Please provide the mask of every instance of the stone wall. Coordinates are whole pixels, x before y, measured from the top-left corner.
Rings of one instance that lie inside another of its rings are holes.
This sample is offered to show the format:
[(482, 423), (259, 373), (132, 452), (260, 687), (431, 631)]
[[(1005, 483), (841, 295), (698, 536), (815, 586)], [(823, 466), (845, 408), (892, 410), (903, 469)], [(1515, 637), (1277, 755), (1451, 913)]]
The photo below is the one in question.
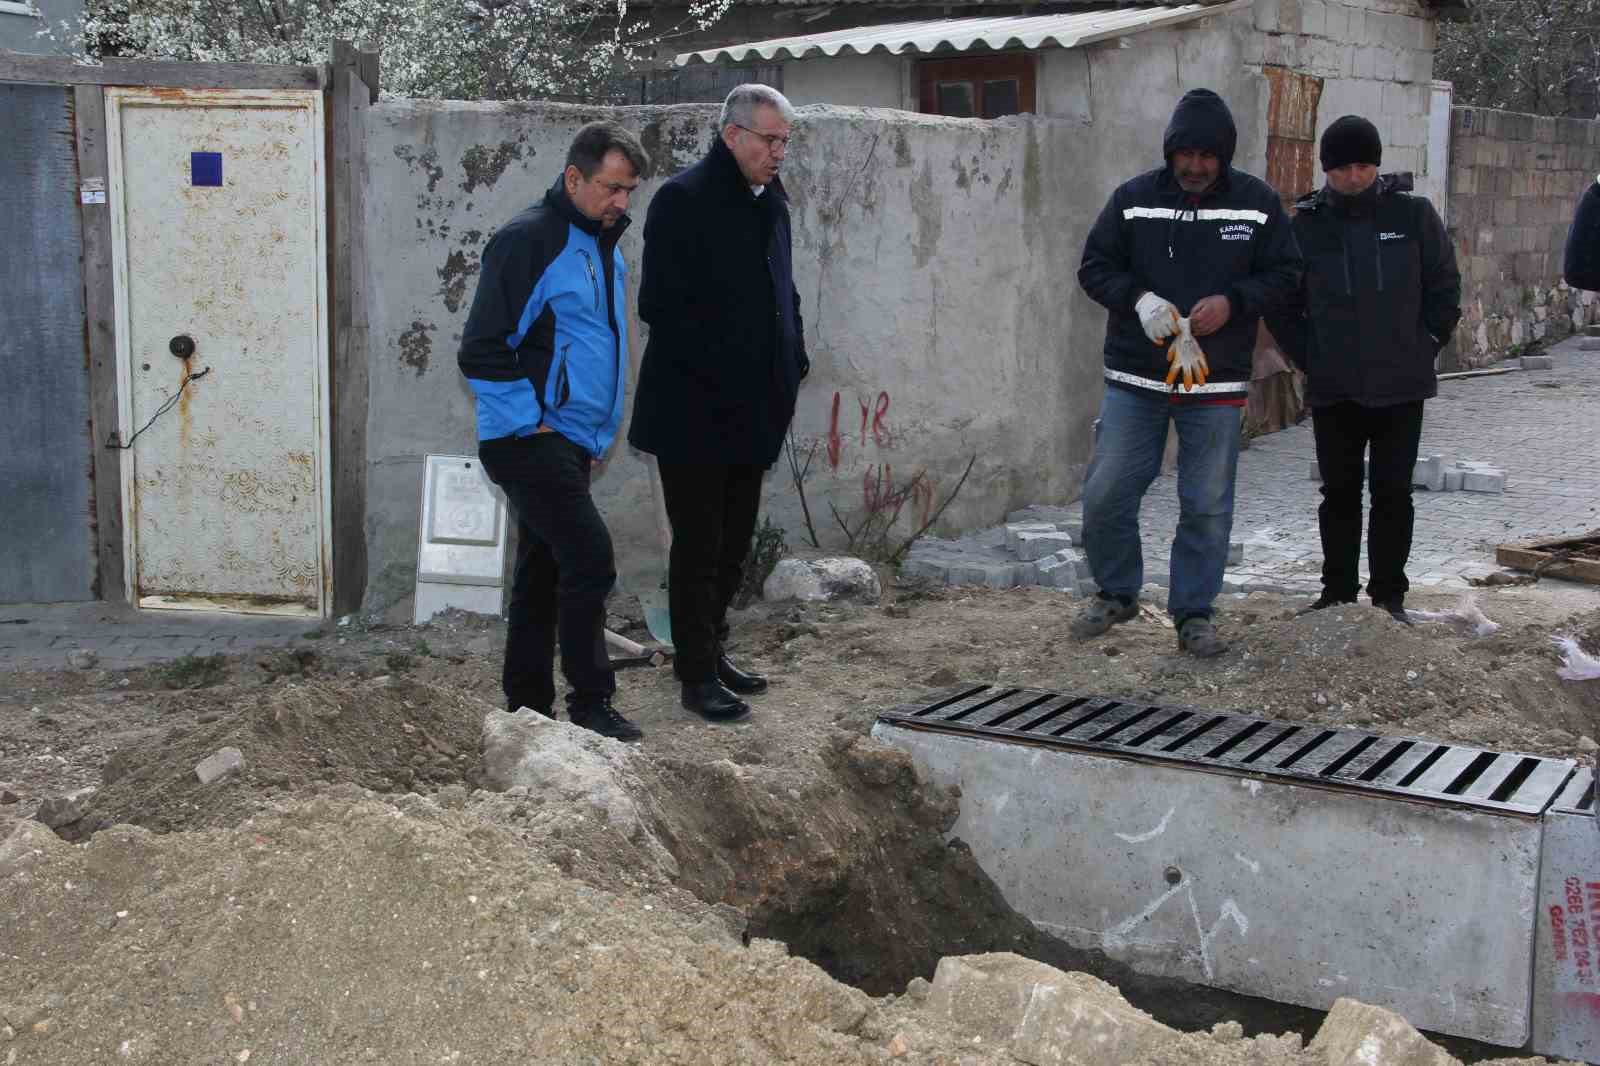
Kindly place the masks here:
[(1576, 203), (1600, 170), (1600, 122), (1555, 118), (1459, 107), (1452, 114), (1449, 221), (1463, 275), (1463, 318), (1455, 339), (1455, 367), (1479, 367), (1517, 351), (1532, 341), (1560, 338), (1600, 319), (1595, 293), (1570, 289), (1562, 278), (1565, 244)]

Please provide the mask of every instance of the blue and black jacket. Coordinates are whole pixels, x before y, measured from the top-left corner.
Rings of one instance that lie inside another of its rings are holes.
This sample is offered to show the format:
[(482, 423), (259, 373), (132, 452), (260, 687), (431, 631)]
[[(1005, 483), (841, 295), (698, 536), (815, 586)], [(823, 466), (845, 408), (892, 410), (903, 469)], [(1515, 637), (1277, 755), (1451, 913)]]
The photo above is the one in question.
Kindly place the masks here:
[(464, 330), (458, 361), (475, 394), (479, 441), (526, 436), (543, 426), (557, 432), (600, 459), (614, 441), (621, 421), (628, 358), (626, 320), (619, 312), (625, 305), (625, 266), (616, 245), (630, 220), (625, 216), (608, 229), (576, 210), (559, 179), (540, 202), (520, 213), (494, 234), (483, 251), (480, 278)]

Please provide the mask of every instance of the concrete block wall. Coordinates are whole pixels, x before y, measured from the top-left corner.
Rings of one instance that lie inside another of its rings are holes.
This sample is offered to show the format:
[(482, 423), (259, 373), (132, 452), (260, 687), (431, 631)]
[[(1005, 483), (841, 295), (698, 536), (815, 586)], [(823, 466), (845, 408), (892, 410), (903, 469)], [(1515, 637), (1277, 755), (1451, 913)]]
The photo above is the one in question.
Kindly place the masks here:
[[(1416, 0), (1257, 0), (1251, 11), (1256, 31), (1246, 61), (1259, 66), (1277, 66), (1323, 79), (1323, 92), (1317, 114), (1316, 137), (1342, 114), (1361, 114), (1375, 122), (1385, 136), (1384, 170), (1411, 171), (1424, 180), (1427, 176), (1428, 121), (1436, 40), (1436, 19)], [(1293, 196), (1310, 190), (1279, 190)]]
[(1600, 319), (1600, 306), (1594, 293), (1570, 289), (1561, 277), (1567, 233), (1577, 202), (1600, 170), (1600, 121), (1555, 118), (1471, 108), (1455, 108), (1451, 124), (1449, 222), (1463, 276), (1463, 319), (1455, 341), (1461, 367), (1481, 366), (1502, 358), (1534, 340), (1557, 339)]

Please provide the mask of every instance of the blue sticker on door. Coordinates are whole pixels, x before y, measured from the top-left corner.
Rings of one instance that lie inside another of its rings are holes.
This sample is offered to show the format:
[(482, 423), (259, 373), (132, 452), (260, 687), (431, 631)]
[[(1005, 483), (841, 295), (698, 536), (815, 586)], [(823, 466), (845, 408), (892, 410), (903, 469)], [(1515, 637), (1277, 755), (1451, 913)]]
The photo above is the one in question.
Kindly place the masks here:
[(193, 186), (206, 187), (219, 187), (223, 186), (222, 171), (222, 154), (218, 152), (191, 152), (191, 181)]

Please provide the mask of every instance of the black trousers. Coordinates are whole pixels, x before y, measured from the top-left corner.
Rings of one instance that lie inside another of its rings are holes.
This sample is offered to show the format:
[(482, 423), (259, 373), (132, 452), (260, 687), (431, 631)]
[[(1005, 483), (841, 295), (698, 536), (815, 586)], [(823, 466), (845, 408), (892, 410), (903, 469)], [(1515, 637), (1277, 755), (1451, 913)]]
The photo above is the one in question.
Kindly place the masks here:
[(716, 678), (716, 662), (729, 633), (725, 613), (740, 585), (757, 517), (764, 468), (753, 464), (686, 464), (659, 462), (658, 467), (673, 535), (669, 563), (669, 603), (677, 676), (685, 683), (710, 681)]
[(1412, 471), (1418, 454), (1423, 416), (1423, 401), (1384, 407), (1366, 407), (1350, 402), (1314, 408), (1313, 421), (1316, 454), (1323, 480), (1318, 518), (1324, 558), (1322, 581), (1327, 596), (1354, 600), (1360, 588), (1359, 560), (1362, 525), (1363, 458), (1366, 452), (1371, 511), (1368, 527), (1369, 596), (1378, 603), (1402, 599), (1410, 587), (1405, 572), (1413, 537)]
[(519, 537), (509, 609), (503, 685), (509, 708), (525, 706), (546, 712), (554, 707), (553, 650), (559, 636), (562, 672), (570, 687), (567, 702), (569, 711), (588, 708), (613, 696), (616, 685), (604, 638), (605, 604), (616, 578), (611, 537), (590, 495), (591, 459), (587, 451), (555, 432), (481, 442), (479, 453), (485, 472), (504, 492), (518, 525)]

